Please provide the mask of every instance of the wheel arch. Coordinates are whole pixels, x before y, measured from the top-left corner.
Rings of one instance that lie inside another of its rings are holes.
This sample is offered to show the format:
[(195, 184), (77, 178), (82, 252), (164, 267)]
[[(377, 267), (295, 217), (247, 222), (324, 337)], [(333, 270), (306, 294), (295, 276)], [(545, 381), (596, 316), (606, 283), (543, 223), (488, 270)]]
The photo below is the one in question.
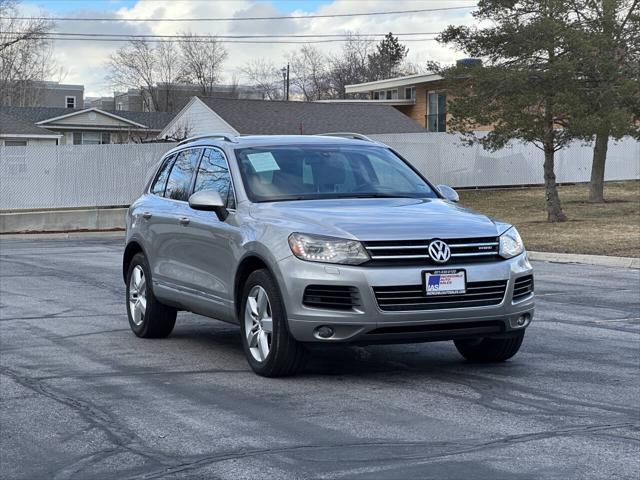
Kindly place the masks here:
[(146, 258), (146, 253), (142, 246), (139, 242), (135, 240), (131, 240), (126, 246), (123, 256), (123, 261), (122, 265), (123, 271), (123, 279), (126, 284), (127, 279), (127, 275), (131, 261), (137, 253), (143, 253)]
[(239, 319), (241, 301), (242, 287), (249, 276), (256, 270), (264, 269), (268, 271), (277, 282), (277, 276), (269, 266), (269, 262), (260, 255), (256, 253), (250, 253), (242, 259), (236, 270), (234, 281), (233, 297), (234, 301), (234, 310), (237, 318)]

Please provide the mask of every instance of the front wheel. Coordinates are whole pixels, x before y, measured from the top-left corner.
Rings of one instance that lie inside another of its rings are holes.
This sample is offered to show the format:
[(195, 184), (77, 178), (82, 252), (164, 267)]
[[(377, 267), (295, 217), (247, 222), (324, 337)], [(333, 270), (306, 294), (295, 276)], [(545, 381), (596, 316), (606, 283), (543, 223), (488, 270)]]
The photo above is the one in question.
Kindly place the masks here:
[(288, 376), (297, 373), (303, 365), (305, 356), (304, 347), (291, 336), (288, 330), (285, 309), (276, 282), (267, 270), (262, 269), (256, 271), (251, 274), (244, 285), (240, 313), (240, 322), (243, 346), (248, 362), (256, 374), (268, 377)]
[(454, 343), (459, 353), (466, 359), (472, 362), (483, 363), (494, 363), (506, 361), (517, 353), (523, 341), (524, 335), (524, 331), (513, 336), (505, 338), (483, 338), (463, 340), (456, 340)]

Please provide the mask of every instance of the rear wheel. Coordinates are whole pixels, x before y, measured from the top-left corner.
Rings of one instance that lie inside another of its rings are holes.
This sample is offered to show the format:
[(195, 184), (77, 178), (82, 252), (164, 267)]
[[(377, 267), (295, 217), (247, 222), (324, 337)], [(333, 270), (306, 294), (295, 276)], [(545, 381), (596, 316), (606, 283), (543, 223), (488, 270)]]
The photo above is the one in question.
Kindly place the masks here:
[(486, 363), (503, 362), (514, 356), (518, 351), (523, 341), (524, 335), (524, 331), (507, 338), (482, 338), (466, 340), (457, 340), (453, 342), (461, 355), (466, 359), (473, 362)]
[(162, 338), (168, 336), (173, 330), (176, 319), (176, 310), (160, 303), (154, 296), (150, 279), (150, 270), (146, 258), (143, 253), (138, 253), (132, 259), (128, 269), (126, 294), (127, 304), (127, 310), (130, 327), (137, 336), (143, 338)]
[(304, 347), (291, 336), (288, 330), (285, 309), (276, 282), (267, 270), (262, 269), (254, 272), (248, 277), (243, 289), (242, 300), (240, 312), (240, 322), (243, 347), (248, 361), (254, 372), (261, 376), (272, 377), (293, 375), (300, 370), (304, 363), (305, 353)]

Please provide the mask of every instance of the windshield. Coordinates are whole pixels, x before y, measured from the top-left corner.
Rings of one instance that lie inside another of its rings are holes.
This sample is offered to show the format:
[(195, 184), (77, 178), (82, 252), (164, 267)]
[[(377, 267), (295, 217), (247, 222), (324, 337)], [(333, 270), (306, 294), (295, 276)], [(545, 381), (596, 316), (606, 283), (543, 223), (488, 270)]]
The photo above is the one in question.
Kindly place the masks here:
[(247, 195), (254, 202), (340, 198), (374, 198), (378, 197), (403, 198), (437, 198), (431, 186), (389, 149), (381, 147), (295, 145), (281, 146), (242, 148), (235, 151)]

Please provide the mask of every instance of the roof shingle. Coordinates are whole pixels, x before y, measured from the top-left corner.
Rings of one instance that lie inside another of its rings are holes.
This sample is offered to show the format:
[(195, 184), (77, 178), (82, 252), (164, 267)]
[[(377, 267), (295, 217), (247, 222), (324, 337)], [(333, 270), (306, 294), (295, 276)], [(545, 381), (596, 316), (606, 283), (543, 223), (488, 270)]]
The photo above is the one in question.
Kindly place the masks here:
[(205, 97), (197, 97), (242, 134), (273, 135), (300, 134), (313, 134), (333, 132), (355, 132), (364, 134), (401, 133), (417, 133), (426, 131), (419, 124), (390, 105), (346, 103), (324, 103), (289, 101), (275, 101)]
[[(77, 109), (50, 107), (24, 107), (0, 106), (0, 111), (21, 119), (32, 124), (69, 114), (82, 112), (87, 109)], [(115, 111), (107, 110), (102, 110), (108, 113), (142, 124), (153, 130), (162, 130), (173, 118), (177, 114), (174, 112), (136, 112), (119, 110)]]
[(0, 110), (0, 135), (50, 135), (54, 136), (57, 135), (55, 132), (36, 126), (29, 122)]

